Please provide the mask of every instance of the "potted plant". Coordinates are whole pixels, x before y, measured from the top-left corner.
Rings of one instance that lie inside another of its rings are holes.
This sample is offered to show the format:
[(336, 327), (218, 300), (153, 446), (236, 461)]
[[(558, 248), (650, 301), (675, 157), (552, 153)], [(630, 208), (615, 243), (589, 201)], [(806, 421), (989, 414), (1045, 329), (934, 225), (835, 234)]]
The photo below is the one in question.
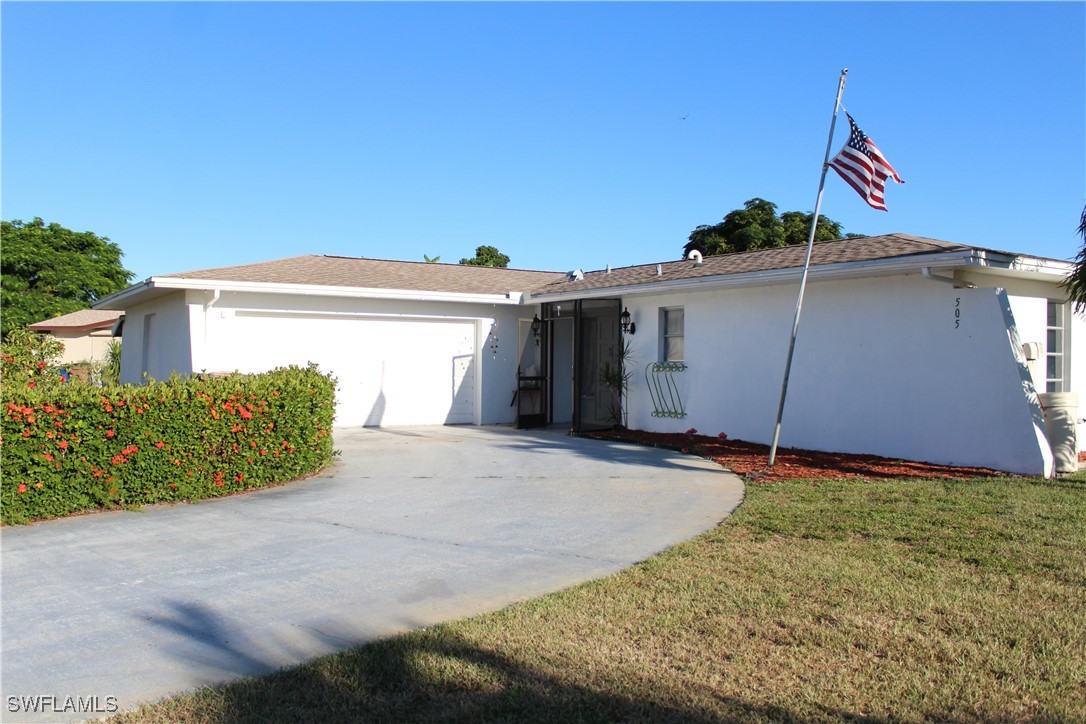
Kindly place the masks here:
[(612, 421), (614, 429), (626, 429), (627, 415), (625, 404), (630, 380), (632, 376), (632, 364), (631, 345), (629, 339), (623, 339), (614, 358), (605, 360), (600, 369), (600, 381), (611, 393), (608, 400), (608, 413)]

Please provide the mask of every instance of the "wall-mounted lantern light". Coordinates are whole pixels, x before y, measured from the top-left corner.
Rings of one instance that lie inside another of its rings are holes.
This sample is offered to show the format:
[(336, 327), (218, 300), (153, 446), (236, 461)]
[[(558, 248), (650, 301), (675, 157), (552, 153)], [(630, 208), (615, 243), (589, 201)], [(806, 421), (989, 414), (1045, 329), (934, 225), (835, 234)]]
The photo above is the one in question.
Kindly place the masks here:
[(631, 314), (628, 310), (628, 308), (624, 308), (624, 309), (620, 316), (622, 333), (631, 335), (635, 334), (636, 328), (636, 324), (631, 319)]
[(530, 330), (532, 334), (535, 339), (537, 346), (539, 343), (539, 339), (541, 331), (542, 323), (537, 314), (533, 318), (531, 325)]

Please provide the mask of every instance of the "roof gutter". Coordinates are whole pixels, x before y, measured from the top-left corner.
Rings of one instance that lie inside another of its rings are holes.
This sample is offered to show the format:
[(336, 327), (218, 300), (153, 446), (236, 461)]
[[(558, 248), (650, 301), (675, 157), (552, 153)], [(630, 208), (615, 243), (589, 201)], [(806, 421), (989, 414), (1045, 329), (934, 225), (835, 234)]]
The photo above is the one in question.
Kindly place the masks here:
[(199, 290), (214, 292), (214, 297), (209, 306), (220, 299), (222, 292), (296, 295), (422, 301), (448, 301), (497, 305), (520, 305), (523, 301), (526, 293), (513, 291), (500, 294), (487, 294), (417, 290), (409, 290), (260, 282), (238, 282), (219, 280), (192, 279), (169, 277), (151, 277), (143, 282), (109, 296), (99, 301), (94, 308), (112, 308), (123, 309), (126, 303), (152, 290), (173, 291)]

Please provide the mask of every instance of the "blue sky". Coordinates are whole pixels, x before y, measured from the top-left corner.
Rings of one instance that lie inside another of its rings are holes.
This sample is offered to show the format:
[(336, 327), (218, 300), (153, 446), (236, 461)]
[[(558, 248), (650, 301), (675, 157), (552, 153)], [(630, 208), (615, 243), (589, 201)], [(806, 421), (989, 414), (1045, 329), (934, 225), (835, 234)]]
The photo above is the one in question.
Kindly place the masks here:
[[(57, 3), (2, 3), (2, 218), (45, 220), (107, 236), (120, 245), (136, 278), (313, 253), (422, 261), (424, 253), (453, 263), (483, 243), (499, 247), (517, 268), (591, 269), (676, 259), (693, 227), (714, 223), (752, 197), (768, 198), (784, 210), (813, 211), (839, 70), (850, 68), (843, 103), (907, 182), (887, 189), (888, 213), (872, 209), (831, 172), (821, 211), (854, 233), (900, 232), (1056, 258), (1072, 258), (1080, 246), (1075, 230), (1086, 199), (1086, 4), (1077, 3), (713, 3)], [(842, 114), (832, 148), (835, 154), (847, 136)]]

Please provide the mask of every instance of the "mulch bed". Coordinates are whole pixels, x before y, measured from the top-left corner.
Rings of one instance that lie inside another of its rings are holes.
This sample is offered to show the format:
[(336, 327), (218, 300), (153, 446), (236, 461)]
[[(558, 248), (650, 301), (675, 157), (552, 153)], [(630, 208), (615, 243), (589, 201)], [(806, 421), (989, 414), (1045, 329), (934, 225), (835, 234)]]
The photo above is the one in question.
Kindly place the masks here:
[(768, 467), (769, 446), (742, 441), (685, 433), (656, 433), (633, 430), (586, 432), (585, 437), (653, 446), (698, 455), (712, 460), (751, 481), (766, 482), (803, 478), (815, 478), (841, 480), (873, 478), (943, 478), (960, 479), (1003, 476), (1008, 474), (986, 468), (954, 467), (868, 455), (814, 451), (779, 447), (774, 467)]

